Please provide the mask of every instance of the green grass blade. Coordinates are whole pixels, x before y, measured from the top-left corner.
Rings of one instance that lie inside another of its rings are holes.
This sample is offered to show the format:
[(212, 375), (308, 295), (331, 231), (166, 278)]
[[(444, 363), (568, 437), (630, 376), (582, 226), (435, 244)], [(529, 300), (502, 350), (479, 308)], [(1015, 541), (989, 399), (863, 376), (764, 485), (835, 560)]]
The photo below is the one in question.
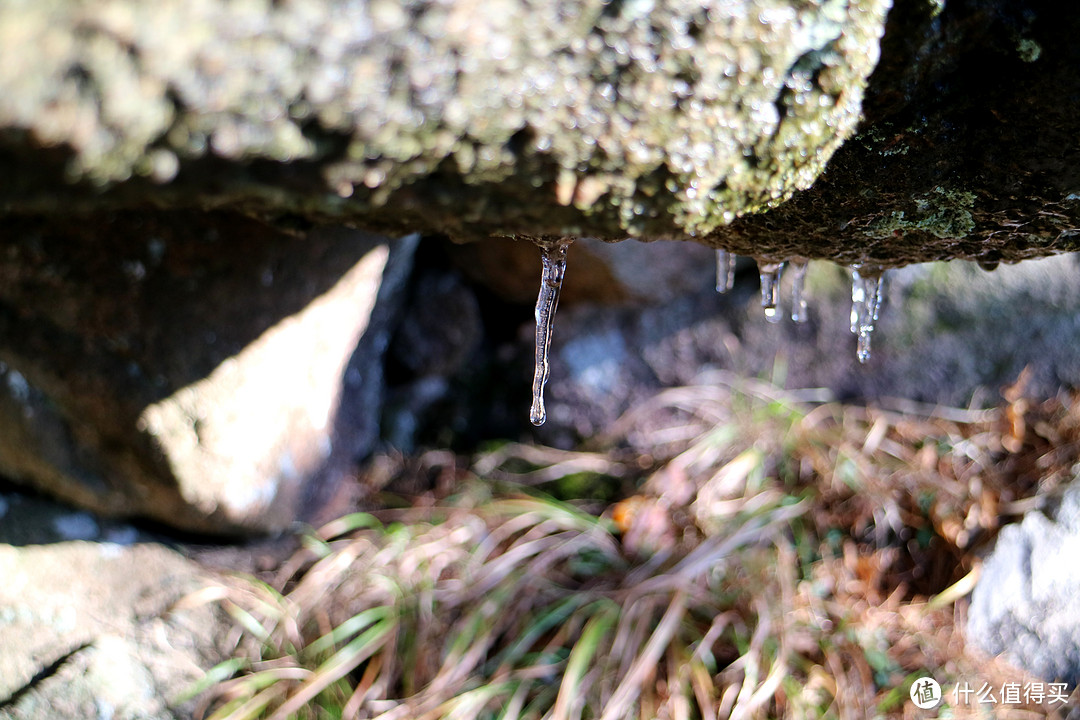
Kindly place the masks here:
[(271, 720), (284, 720), (297, 711), (330, 685), (343, 677), (377, 652), (382, 646), (384, 641), (392, 632), (397, 622), (396, 617), (388, 616), (370, 627), (323, 663), (313, 672), (311, 678), (271, 716)]
[(363, 529), (383, 530), (383, 525), (379, 520), (369, 513), (361, 512), (355, 512), (332, 521), (319, 528), (318, 535), (325, 540), (329, 540)]
[(392, 608), (384, 605), (364, 610), (344, 622), (330, 632), (320, 637), (308, 645), (304, 650), (304, 657), (310, 659), (315, 658), (345, 641), (369, 626), (377, 622), (386, 620), (392, 614)]
[(582, 606), (589, 599), (583, 594), (573, 594), (556, 604), (530, 623), (522, 634), (505, 650), (496, 657), (493, 664), (497, 667), (511, 666), (527, 654), (534, 644), (550, 630), (560, 624)]
[(242, 658), (232, 658), (219, 663), (211, 668), (198, 680), (178, 695), (174, 700), (174, 704), (182, 704), (200, 695), (214, 686), (228, 680), (249, 665), (248, 661)]
[(582, 681), (587, 673), (594, 658), (599, 652), (601, 643), (614, 624), (619, 614), (620, 607), (608, 601), (596, 602), (596, 609), (583, 628), (581, 635), (571, 651), (556, 700), (553, 716), (554, 720), (561, 720), (571, 717), (572, 704), (580, 697)]
[(280, 692), (278, 688), (273, 686), (264, 690), (255, 696), (243, 701), (239, 700), (225, 705), (212, 715), (208, 720), (255, 720), (261, 717), (266, 709)]

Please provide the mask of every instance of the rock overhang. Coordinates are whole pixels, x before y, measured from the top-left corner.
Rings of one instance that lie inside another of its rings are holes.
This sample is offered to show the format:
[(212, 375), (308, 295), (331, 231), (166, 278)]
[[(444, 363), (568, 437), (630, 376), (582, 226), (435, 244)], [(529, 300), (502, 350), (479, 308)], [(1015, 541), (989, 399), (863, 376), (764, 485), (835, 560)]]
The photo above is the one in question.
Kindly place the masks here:
[(144, 3), (116, 0), (89, 9), (67, 0), (0, 8), (0, 125), (0, 212), (24, 214), (109, 211), (143, 207), (231, 209), (286, 225), (348, 224), (393, 235), (416, 231), (470, 240), (493, 236), (685, 239), (772, 261), (796, 257), (888, 266), (948, 258), (1007, 261), (1074, 250), (1080, 224), (1080, 158), (1075, 147), (1080, 52), (1071, 41), (1078, 21), (1050, 2), (935, 3), (877, 0), (664, 1), (501, 3), (292, 0), (284, 4), (252, 0)]

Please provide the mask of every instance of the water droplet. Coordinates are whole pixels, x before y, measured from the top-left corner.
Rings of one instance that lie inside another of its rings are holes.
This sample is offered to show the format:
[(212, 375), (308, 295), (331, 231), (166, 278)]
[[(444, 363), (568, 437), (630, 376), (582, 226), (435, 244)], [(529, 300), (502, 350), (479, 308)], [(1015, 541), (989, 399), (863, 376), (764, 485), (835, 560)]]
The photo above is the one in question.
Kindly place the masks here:
[(791, 319), (797, 323), (802, 323), (806, 322), (808, 318), (807, 311), (807, 304), (805, 294), (805, 282), (808, 266), (808, 262), (804, 260), (796, 260), (790, 262), (793, 275)]
[(871, 357), (871, 336), (880, 311), (882, 283), (882, 272), (879, 268), (855, 266), (851, 268), (852, 274), (852, 289), (851, 332), (857, 335), (857, 357), (860, 363), (866, 363)]
[(721, 293), (729, 292), (733, 288), (735, 272), (736, 256), (725, 250), (716, 249), (716, 292)]
[(979, 260), (978, 263), (981, 268), (982, 269), (987, 272), (991, 272), (997, 269), (999, 265), (999, 261), (993, 260)]
[(777, 310), (780, 278), (784, 263), (759, 263), (759, 268), (761, 291), (761, 302), (766, 319), (772, 323), (779, 322), (780, 318)]
[(530, 419), (533, 425), (540, 426), (547, 420), (543, 394), (549, 373), (548, 355), (554, 317), (565, 273), (567, 249), (571, 243), (567, 238), (541, 244), (543, 268), (541, 284), (535, 311), (536, 329), (535, 362)]

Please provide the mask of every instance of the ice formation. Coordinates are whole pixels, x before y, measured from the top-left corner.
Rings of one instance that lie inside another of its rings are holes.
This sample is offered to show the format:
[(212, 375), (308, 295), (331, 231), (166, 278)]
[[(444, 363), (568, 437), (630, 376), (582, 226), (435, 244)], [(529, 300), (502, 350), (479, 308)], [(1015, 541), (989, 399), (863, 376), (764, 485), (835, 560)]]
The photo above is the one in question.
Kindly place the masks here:
[(549, 351), (554, 317), (566, 269), (567, 250), (572, 241), (564, 239), (554, 241), (549, 241), (541, 244), (543, 267), (541, 284), (535, 311), (536, 330), (535, 343), (535, 361), (530, 418), (533, 425), (540, 426), (546, 421), (546, 411), (544, 401), (544, 390), (549, 374)]

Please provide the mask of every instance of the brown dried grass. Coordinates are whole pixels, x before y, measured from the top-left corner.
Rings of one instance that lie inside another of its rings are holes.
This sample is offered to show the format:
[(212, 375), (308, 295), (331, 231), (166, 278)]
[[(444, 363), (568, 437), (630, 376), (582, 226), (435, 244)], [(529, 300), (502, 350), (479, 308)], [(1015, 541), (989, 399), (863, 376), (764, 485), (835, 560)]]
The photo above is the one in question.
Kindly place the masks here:
[[(1047, 503), (1072, 476), (1080, 454), (1080, 404), (1071, 394), (1039, 401), (1024, 397), (1022, 377), (991, 410), (924, 407), (896, 400), (863, 407), (832, 402), (822, 391), (787, 392), (767, 383), (712, 373), (693, 386), (666, 391), (626, 416), (597, 452), (576, 453), (511, 443), (466, 462), (445, 452), (382, 461), (380, 486), (411, 488), (399, 509), (351, 515), (307, 535), (305, 547), (268, 584), (229, 581), (219, 595), (243, 628), (234, 661), (207, 697), (212, 717), (475, 718), (812, 718), (931, 717), (907, 701), (910, 683), (929, 673), (945, 687), (1029, 681), (1020, 670), (970, 651), (964, 637), (966, 597), (979, 573), (979, 556), (1003, 524)], [(570, 475), (636, 481), (636, 491), (607, 506), (550, 498), (536, 492)], [(941, 717), (1063, 717), (1066, 705), (954, 705), (948, 695)]]

